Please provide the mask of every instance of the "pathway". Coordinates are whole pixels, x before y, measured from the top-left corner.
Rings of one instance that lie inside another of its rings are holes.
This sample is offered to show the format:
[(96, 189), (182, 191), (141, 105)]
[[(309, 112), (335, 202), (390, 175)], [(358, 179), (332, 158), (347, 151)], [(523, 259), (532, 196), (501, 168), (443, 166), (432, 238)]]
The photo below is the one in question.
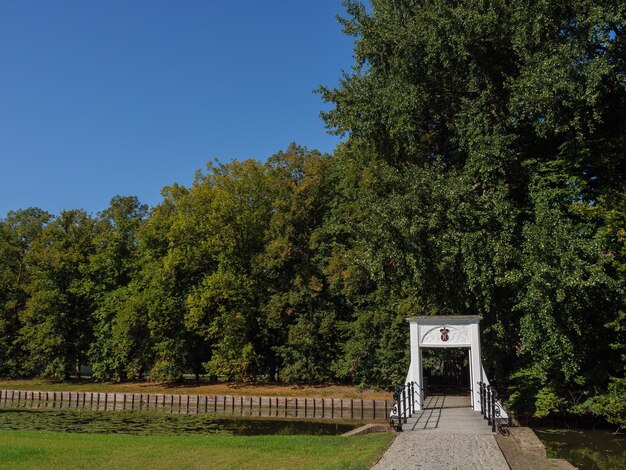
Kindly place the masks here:
[(398, 435), (388, 450), (372, 470), (418, 469), (427, 470), (484, 470), (508, 470), (509, 467), (497, 444), (491, 428), (479, 413), (472, 410), (468, 396), (432, 396), (427, 398), (424, 410), (418, 412), (403, 425), (404, 431)]

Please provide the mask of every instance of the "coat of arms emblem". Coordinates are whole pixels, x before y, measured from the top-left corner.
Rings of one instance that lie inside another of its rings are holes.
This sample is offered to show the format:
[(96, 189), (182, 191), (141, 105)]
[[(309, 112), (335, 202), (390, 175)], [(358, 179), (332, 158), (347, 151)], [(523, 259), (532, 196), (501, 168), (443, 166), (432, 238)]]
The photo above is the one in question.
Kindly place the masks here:
[(449, 334), (448, 336), (449, 331), (450, 330), (445, 327), (441, 329), (440, 330), (441, 335), (441, 339), (443, 342), (447, 342), (449, 339)]

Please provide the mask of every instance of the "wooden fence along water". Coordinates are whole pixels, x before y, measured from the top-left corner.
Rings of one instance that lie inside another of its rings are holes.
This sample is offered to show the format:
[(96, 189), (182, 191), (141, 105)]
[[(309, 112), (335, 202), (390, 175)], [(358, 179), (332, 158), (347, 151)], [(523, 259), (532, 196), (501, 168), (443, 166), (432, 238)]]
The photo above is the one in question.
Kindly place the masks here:
[(97, 411), (132, 411), (177, 414), (202, 414), (268, 417), (336, 419), (371, 420), (387, 420), (393, 404), (392, 400), (375, 400), (324, 398), (282, 397), (257, 397), (206, 395), (77, 392), (56, 392), (5, 390), (0, 390), (0, 406), (42, 409), (83, 409)]

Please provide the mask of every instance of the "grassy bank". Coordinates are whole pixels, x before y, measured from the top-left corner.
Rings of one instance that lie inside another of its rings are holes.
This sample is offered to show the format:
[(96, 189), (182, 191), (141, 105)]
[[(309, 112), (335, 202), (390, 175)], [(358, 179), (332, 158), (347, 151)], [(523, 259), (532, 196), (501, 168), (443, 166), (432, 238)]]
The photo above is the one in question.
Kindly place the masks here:
[(60, 433), (43, 431), (0, 431), (0, 468), (25, 469), (74, 468), (106, 469), (110, 468), (127, 469), (151, 468), (156, 469), (186, 468), (239, 469), (368, 469), (387, 447), (393, 438), (393, 434), (385, 433), (346, 438), (339, 436), (238, 436), (216, 435), (150, 436)]
[(52, 381), (39, 379), (25, 380), (0, 379), (0, 389), (47, 391), (67, 391), (123, 393), (156, 393), (179, 394), (208, 395), (262, 396), (279, 397), (351, 398), (356, 399), (364, 399), (391, 400), (391, 392), (369, 389), (362, 389), (353, 386), (335, 385), (304, 385), (261, 383), (229, 383), (211, 384), (201, 381), (197, 382), (193, 380), (174, 384), (159, 384), (142, 381), (125, 382), (120, 384), (95, 382), (88, 380)]

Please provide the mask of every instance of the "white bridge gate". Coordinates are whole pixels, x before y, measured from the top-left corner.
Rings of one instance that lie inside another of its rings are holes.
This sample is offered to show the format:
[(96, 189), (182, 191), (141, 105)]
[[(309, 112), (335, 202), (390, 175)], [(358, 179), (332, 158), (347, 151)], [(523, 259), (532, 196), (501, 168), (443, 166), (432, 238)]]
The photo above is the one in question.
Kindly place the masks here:
[(411, 361), (404, 385), (397, 390), (396, 403), (390, 417), (391, 423), (397, 422), (400, 429), (410, 416), (417, 411), (424, 410), (424, 382), (422, 348), (463, 348), (469, 350), (470, 384), (470, 404), (472, 409), (486, 418), (495, 431), (496, 421), (501, 422), (508, 421), (508, 416), (498, 399), (497, 393), (490, 384), (481, 361), (481, 349), (479, 323), (482, 318), (476, 314), (465, 316), (418, 316), (407, 318), (410, 329), (410, 353)]

